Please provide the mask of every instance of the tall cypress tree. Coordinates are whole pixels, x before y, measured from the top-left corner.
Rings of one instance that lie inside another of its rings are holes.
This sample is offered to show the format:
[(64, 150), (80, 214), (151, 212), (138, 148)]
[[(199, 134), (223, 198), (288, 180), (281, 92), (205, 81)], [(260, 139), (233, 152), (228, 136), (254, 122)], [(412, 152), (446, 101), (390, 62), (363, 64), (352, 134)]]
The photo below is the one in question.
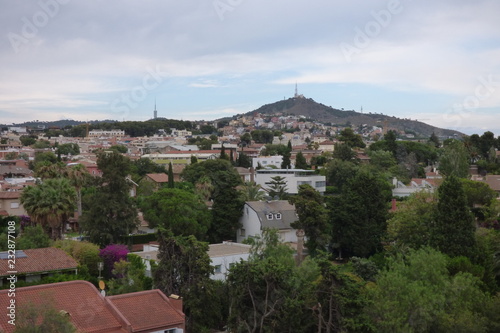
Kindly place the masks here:
[(174, 188), (174, 177), (172, 164), (173, 163), (169, 162), (168, 177), (168, 188)]
[(438, 190), (438, 198), (437, 211), (431, 234), (431, 245), (442, 252), (452, 256), (465, 256), (472, 258), (475, 252), (476, 247), (474, 218), (468, 206), (466, 196), (462, 184), (458, 178), (452, 175), (446, 178)]

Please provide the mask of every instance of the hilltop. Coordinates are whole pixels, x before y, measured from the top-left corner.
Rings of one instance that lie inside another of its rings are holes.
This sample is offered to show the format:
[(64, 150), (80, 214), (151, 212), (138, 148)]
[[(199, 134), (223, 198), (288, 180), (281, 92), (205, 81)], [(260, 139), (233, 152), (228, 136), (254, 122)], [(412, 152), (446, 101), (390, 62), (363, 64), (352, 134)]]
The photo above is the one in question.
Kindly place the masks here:
[(382, 114), (368, 113), (363, 113), (352, 110), (341, 110), (317, 102), (310, 98), (306, 98), (300, 95), (298, 96), (264, 105), (257, 109), (246, 113), (246, 115), (254, 115), (258, 113), (265, 115), (289, 115), (300, 116), (327, 124), (343, 126), (350, 125), (356, 127), (364, 125), (371, 126), (386, 127), (389, 129), (413, 134), (417, 137), (428, 137), (433, 133), (440, 137), (463, 136), (464, 134), (457, 131), (439, 128), (416, 120), (406, 119), (399, 118)]

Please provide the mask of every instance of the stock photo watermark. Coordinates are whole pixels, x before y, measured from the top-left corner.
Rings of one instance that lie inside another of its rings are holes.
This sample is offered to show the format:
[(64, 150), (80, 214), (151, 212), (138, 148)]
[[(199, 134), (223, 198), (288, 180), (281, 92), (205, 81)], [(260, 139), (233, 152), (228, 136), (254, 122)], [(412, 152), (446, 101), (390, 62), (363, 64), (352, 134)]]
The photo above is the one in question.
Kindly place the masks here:
[[(400, 14), (404, 8), (401, 0), (390, 0), (387, 4), (386, 8), (377, 11), (373, 9), (370, 13), (370, 17), (374, 18), (366, 23), (362, 29), (357, 25), (354, 29), (355, 34), (352, 43), (341, 42), (339, 46), (348, 64), (352, 61), (352, 57), (360, 53), (370, 45), (373, 39), (380, 35), (382, 31), (390, 25), (394, 16)], [(410, 1), (412, 0), (405, 0)]]
[(497, 78), (490, 74), (487, 76), (481, 76), (477, 78), (479, 82), (476, 86), (473, 94), (466, 96), (460, 103), (456, 103), (452, 105), (443, 116), (443, 118), (446, 122), (453, 123), (455, 127), (461, 126), (463, 120), (471, 117), (472, 113), (476, 111), (481, 105), (481, 103), (490, 98), (500, 87), (500, 81), (496, 80)]
[(9, 288), (7, 294), (9, 300), (7, 308), (7, 317), (9, 318), (8, 323), (11, 325), (15, 326), (16, 316), (16, 285), (17, 281), (16, 258), (16, 225), (15, 221), (8, 221), (7, 226), (7, 233), (8, 237), (7, 240), (7, 263), (8, 271), (5, 273), (8, 275), (7, 279), (7, 287)]
[(245, 1), (243, 0), (214, 0), (213, 3), (213, 7), (218, 16), (221, 21), (224, 21), (226, 13), (234, 11), (234, 9), (240, 5)]
[(50, 21), (58, 15), (62, 5), (69, 3), (69, 0), (40, 0), (38, 3), (39, 9), (29, 17), (24, 16), (20, 19), (23, 23), (19, 33), (8, 32), (7, 37), (13, 49), (16, 54), (20, 52), (22, 47), (28, 44), (38, 35), (39, 31), (48, 25)]
[(141, 85), (134, 86), (131, 90), (112, 101), (110, 107), (112, 112), (123, 117), (127, 116), (131, 110), (137, 108), (141, 102), (145, 100), (150, 92), (160, 86), (168, 75), (168, 72), (162, 72), (158, 64), (154, 69), (149, 67), (146, 68), (146, 74), (143, 76)]

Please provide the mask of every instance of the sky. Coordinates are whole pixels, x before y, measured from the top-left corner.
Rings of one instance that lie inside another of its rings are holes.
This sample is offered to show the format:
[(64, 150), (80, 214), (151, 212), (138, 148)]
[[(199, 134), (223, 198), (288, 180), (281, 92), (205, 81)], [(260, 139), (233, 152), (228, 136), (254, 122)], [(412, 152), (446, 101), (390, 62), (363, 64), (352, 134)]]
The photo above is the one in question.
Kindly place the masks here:
[(458, 130), (468, 135), (488, 131), (500, 134), (500, 0), (444, 0), (429, 2), (410, 0), (317, 0), (313, 1), (257, 0), (135, 0), (58, 0), (16, 1), (0, 0), (0, 123), (7, 124), (36, 120), (44, 121), (71, 119), (86, 121), (107, 119), (144, 121), (152, 118), (155, 102), (159, 117), (187, 120), (210, 120), (247, 112), (294, 95), (296, 83), (300, 94), (334, 108), (384, 114), (404, 118), (416, 119), (438, 127)]

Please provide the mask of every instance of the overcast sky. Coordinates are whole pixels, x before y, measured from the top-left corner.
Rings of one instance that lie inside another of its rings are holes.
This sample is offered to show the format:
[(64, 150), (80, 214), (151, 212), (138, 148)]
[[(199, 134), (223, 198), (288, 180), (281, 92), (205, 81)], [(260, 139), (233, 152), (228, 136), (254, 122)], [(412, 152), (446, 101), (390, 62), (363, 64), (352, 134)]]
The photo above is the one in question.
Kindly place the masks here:
[(394, 116), (415, 119), (440, 127), (457, 129), (467, 134), (482, 133), (488, 129), (500, 135), (500, 0), (385, 1), (289, 0), (218, 0), (150, 1), (110, 0), (91, 1), (63, 0), (16, 1), (0, 0), (0, 123), (63, 119), (92, 120), (96, 119), (145, 120), (152, 118), (156, 99), (158, 116), (186, 120), (210, 120), (253, 110), (263, 105), (293, 96), (296, 82), (301, 94), (332, 107)]

